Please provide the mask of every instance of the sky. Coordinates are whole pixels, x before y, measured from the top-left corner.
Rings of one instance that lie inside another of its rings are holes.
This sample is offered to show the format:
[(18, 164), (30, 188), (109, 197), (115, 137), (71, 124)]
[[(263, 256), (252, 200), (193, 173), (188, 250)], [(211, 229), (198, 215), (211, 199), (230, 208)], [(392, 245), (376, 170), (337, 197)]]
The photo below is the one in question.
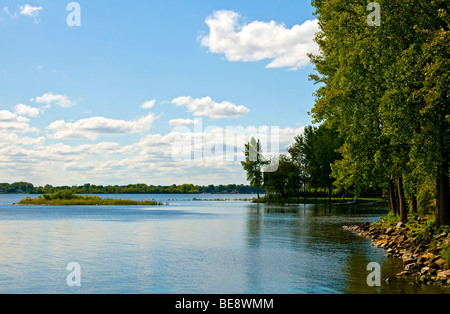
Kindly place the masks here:
[(308, 113), (314, 105), (314, 92), (317, 88), (307, 77), (315, 71), (306, 53), (319, 53), (313, 40), (318, 26), (309, 1), (225, 0), (116, 1), (82, 0), (75, 2), (59, 0), (0, 0), (0, 182), (26, 181), (38, 185), (80, 185), (86, 183), (107, 185), (143, 183), (151, 185), (192, 184), (247, 184), (246, 175), (240, 163), (243, 158), (244, 145), (252, 137), (261, 138), (267, 155), (282, 153), (312, 120)]

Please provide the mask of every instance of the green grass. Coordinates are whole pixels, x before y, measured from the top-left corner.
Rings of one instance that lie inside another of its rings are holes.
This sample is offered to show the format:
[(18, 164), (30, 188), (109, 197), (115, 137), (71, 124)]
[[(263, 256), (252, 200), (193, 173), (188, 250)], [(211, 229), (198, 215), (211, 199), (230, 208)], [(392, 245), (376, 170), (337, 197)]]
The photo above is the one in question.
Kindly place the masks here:
[(143, 205), (147, 206), (152, 205), (164, 205), (164, 203), (153, 200), (143, 201), (138, 201), (122, 199), (104, 199), (97, 196), (91, 196), (75, 195), (72, 191), (68, 190), (64, 190), (51, 194), (46, 194), (33, 199), (29, 197), (22, 200), (15, 205), (37, 205), (60, 206), (80, 206), (78, 205), (87, 206), (94, 206), (98, 205), (113, 206), (134, 206)]

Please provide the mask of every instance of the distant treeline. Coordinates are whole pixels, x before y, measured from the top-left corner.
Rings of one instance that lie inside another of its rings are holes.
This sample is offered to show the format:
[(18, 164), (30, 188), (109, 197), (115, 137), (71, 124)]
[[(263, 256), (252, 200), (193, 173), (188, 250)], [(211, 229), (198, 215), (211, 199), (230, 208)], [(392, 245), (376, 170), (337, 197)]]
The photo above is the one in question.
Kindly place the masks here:
[(105, 186), (101, 185), (85, 184), (81, 186), (56, 186), (48, 185), (35, 187), (33, 184), (26, 182), (17, 182), (12, 184), (6, 183), (0, 183), (0, 193), (20, 193), (35, 194), (54, 193), (61, 190), (70, 190), (77, 194), (205, 194), (252, 194), (256, 193), (257, 189), (246, 185), (238, 185), (234, 184), (222, 185), (214, 185), (202, 186), (190, 184), (163, 186), (157, 186), (142, 184), (133, 184), (121, 186), (117, 185), (112, 186), (112, 185)]

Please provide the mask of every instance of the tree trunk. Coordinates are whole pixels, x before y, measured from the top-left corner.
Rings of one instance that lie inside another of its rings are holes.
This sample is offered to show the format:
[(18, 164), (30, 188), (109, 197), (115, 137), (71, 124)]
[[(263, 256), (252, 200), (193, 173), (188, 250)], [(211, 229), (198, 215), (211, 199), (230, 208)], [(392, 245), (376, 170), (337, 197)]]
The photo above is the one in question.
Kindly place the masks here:
[(395, 184), (393, 180), (390, 180), (389, 185), (389, 201), (390, 211), (396, 215), (397, 215), (397, 206), (395, 190)]
[(436, 223), (437, 227), (446, 225), (450, 225), (450, 185), (448, 173), (449, 173), (449, 159), (447, 155), (446, 157), (438, 169), (437, 186), (437, 193), (436, 206), (437, 204), (436, 213)]
[(416, 194), (413, 194), (411, 200), (411, 209), (412, 213), (417, 214), (417, 198)]
[(402, 223), (406, 222), (407, 218), (406, 202), (405, 197), (403, 185), (403, 180), (402, 175), (398, 175), (397, 177), (397, 181), (399, 198), (399, 204), (400, 220)]
[(330, 183), (329, 186), (329, 201), (331, 204), (332, 198), (332, 183)]
[(314, 189), (315, 199), (316, 204), (317, 202), (317, 186), (315, 181), (314, 185)]
[(413, 186), (411, 200), (411, 209), (412, 213), (416, 214), (418, 210), (417, 209), (417, 179), (414, 179), (413, 182)]

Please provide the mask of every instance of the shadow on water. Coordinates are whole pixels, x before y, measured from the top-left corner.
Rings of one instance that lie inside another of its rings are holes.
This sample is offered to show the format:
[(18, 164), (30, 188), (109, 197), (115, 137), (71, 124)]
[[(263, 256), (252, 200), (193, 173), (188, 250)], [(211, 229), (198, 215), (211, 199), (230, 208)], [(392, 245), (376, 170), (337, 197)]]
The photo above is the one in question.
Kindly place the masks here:
[[(450, 293), (450, 289), (432, 286), (417, 285), (402, 279), (397, 279), (395, 275), (403, 270), (401, 259), (388, 257), (384, 249), (373, 247), (370, 240), (343, 229), (343, 225), (349, 225), (371, 221), (377, 221), (379, 217), (387, 214), (387, 209), (382, 206), (356, 205), (280, 205), (252, 204), (247, 206), (247, 244), (257, 252), (270, 248), (275, 257), (266, 258), (265, 262), (277, 267), (287, 261), (295, 265), (290, 265), (295, 271), (284, 278), (285, 282), (296, 288), (297, 293), (337, 293), (360, 294), (405, 294)], [(375, 262), (381, 266), (381, 286), (370, 287), (367, 283), (367, 279), (373, 270), (367, 270), (368, 264)], [(254, 280), (260, 279), (257, 272), (253, 272)], [(267, 268), (262, 266), (256, 261), (254, 267)], [(288, 257), (283, 252), (292, 252)], [(391, 283), (385, 282), (388, 277)], [(264, 273), (262, 268), (260, 274)]]

